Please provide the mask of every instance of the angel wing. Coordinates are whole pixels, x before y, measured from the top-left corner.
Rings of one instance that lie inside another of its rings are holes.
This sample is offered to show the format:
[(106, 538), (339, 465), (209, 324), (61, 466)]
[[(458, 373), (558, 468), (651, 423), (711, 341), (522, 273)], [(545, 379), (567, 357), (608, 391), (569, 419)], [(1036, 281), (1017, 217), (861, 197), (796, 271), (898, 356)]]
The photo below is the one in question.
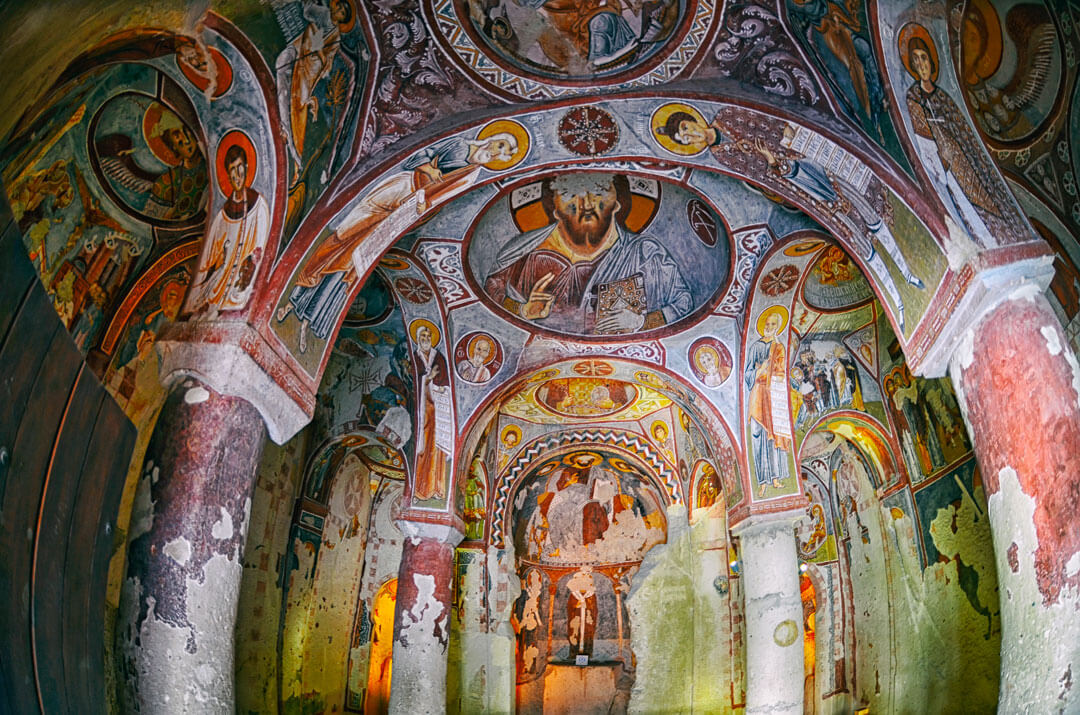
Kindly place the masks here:
[(1038, 101), (1046, 86), (1058, 50), (1056, 32), (1053, 22), (1044, 8), (1031, 5), (1020, 5), (1010, 10), (1006, 18), (1006, 29), (1018, 50), (1017, 67), (1007, 86), (1003, 90), (1003, 103), (1008, 110), (1015, 111), (1022, 109)]
[(80, 200), (83, 208), (83, 215), (80, 223), (81, 227), (92, 226), (103, 226), (119, 233), (126, 233), (125, 228), (103, 210), (99, 202), (91, 192), (78, 166), (73, 166)]
[(132, 152), (132, 141), (127, 135), (113, 134), (103, 137), (95, 142), (101, 168), (111, 180), (130, 190), (139, 194), (150, 194), (158, 174), (144, 169), (134, 160)]

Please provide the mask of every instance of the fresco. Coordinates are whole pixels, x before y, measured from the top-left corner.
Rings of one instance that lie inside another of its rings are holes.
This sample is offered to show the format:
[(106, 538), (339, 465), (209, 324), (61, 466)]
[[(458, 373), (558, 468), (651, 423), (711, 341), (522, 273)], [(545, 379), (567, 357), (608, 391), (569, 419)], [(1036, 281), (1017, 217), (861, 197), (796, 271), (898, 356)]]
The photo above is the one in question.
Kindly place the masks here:
[(466, 478), (462, 484), (458, 498), (459, 509), (466, 526), (464, 540), (479, 540), (484, 538), (486, 519), (487, 487), (488, 481), (487, 477), (488, 469), (486, 462), (486, 457), (488, 450), (486, 436), (480, 439), (480, 446), (470, 462)]
[(705, 337), (697, 339), (690, 347), (688, 354), (690, 366), (693, 373), (702, 384), (709, 388), (716, 388), (723, 384), (731, 373), (733, 362), (731, 354), (725, 345), (715, 338)]
[[(852, 355), (839, 341), (822, 336), (801, 341), (794, 356), (791, 371), (793, 385), (798, 393), (798, 406), (793, 406), (796, 426), (801, 427), (819, 416), (838, 409), (867, 410), (863, 388), (864, 380)], [(877, 394), (875, 385), (871, 394)]]
[(573, 417), (606, 417), (617, 413), (636, 399), (638, 394), (637, 389), (631, 384), (607, 378), (560, 378), (545, 382), (537, 389), (536, 398), (541, 405), (556, 414)]
[(394, 479), (404, 479), (407, 472), (404, 455), (414, 448), (415, 419), (413, 412), (415, 403), (414, 374), (402, 315), (382, 274), (377, 272), (372, 274), (352, 304), (347, 308), (345, 321), (329, 358), (318, 397), (313, 422), (318, 433), (338, 436), (352, 446), (365, 466), (376, 474)]
[(742, 380), (749, 392), (747, 409), (751, 462), (755, 478), (755, 491), (758, 498), (790, 493), (794, 484), (791, 452), (793, 444), (792, 424), (789, 400), (789, 383), (784, 332), (788, 325), (788, 311), (781, 306), (772, 306), (761, 312), (756, 324), (757, 338), (748, 346)]
[[(473, 139), (450, 137), (420, 151), (401, 164), (400, 170), (386, 177), (355, 202), (329, 234), (306, 255), (279, 304), (274, 317), (275, 329), (295, 351), (301, 361), (311, 372), (315, 372), (337, 320), (354, 290), (357, 278), (352, 255), (361, 245), (375, 257), (388, 247), (390, 241), (428, 209), (448, 200), (470, 187), (485, 169), (492, 172), (503, 171), (519, 163), (529, 151), (529, 134), (517, 122), (500, 120), (484, 126)], [(319, 340), (320, 348), (307, 355), (310, 337)]]
[[(90, 160), (107, 193), (119, 207), (141, 221), (165, 225), (196, 225), (205, 218), (209, 177), (208, 163), (197, 133), (189, 124), (194, 118), (189, 108), (187, 122), (174, 110), (151, 96), (133, 92), (124, 92), (111, 98), (103, 104), (91, 121), (92, 143), (89, 148)], [(132, 117), (142, 117), (133, 127)]]
[(906, 92), (906, 105), (917, 151), (934, 185), (954, 216), (983, 247), (993, 248), (1003, 243), (1013, 243), (1030, 240), (1030, 231), (1012, 203), (995, 198), (1010, 195), (986, 154), (986, 150), (948, 90), (938, 86), (941, 63), (937, 43), (927, 28), (917, 22), (909, 22), (900, 28), (897, 37), (897, 51), (904, 68), (913, 80)]
[(350, 162), (363, 127), (360, 110), (367, 88), (370, 52), (354, 0), (334, 0), (326, 4), (309, 0), (292, 0), (273, 4), (274, 16), (285, 42), (272, 61), (278, 92), (279, 130), (285, 141), (289, 164), (288, 199), (285, 233), (288, 237), (314, 205), (331, 180)]
[[(631, 662), (629, 623), (623, 598), (629, 590), (636, 564), (654, 545), (665, 542), (667, 525), (663, 501), (639, 466), (604, 448), (588, 448), (540, 458), (530, 465), (513, 498), (512, 533), (522, 587), (511, 621), (517, 637), (517, 683), (528, 683), (540, 677), (550, 665), (565, 664)], [(521, 696), (525, 701), (531, 696), (524, 690)]]
[(204, 313), (212, 320), (220, 310), (239, 310), (245, 308), (254, 290), (254, 280), (265, 252), (270, 228), (270, 212), (266, 199), (251, 185), (256, 175), (258, 157), (250, 138), (239, 129), (226, 134), (218, 144), (216, 165), (219, 187), (227, 196), (225, 203), (211, 221), (199, 260), (199, 266), (186, 302), (185, 312)]
[[(663, 83), (701, 62), (709, 48), (705, 39), (720, 17), (714, 2), (685, 0), (658, 0), (650, 3), (598, 0), (575, 4), (554, 0), (530, 0), (520, 3), (503, 0), (431, 0), (423, 4), (430, 34), (467, 80), (458, 84), (472, 84), (488, 93), (514, 101), (522, 99), (545, 99), (584, 92), (584, 86), (642, 86)], [(454, 88), (456, 74), (448, 73), (447, 90)]]
[(724, 505), (723, 483), (714, 466), (705, 460), (701, 460), (695, 466), (696, 477), (691, 480), (696, 484), (694, 491), (694, 509), (710, 508), (719, 503)]
[(481, 331), (476, 331), (466, 335), (459, 339), (454, 355), (456, 372), (462, 379), (472, 383), (481, 384), (488, 382), (500, 369), (504, 359), (501, 343), (494, 337), (488, 333)]
[(809, 563), (824, 563), (836, 560), (838, 556), (835, 538), (835, 519), (832, 506), (833, 495), (830, 488), (830, 483), (821, 481), (812, 470), (803, 470), (803, 483), (808, 502), (806, 509), (807, 519), (801, 520), (796, 526), (796, 543), (800, 560)]
[(965, 5), (960, 28), (960, 75), (967, 104), (980, 129), (993, 139), (1003, 143), (1021, 141), (1035, 137), (1043, 130), (1064, 88), (1064, 58), (1051, 10), (1045, 2), (1035, 2), (978, 0)]
[(882, 378), (891, 414), (899, 434), (903, 458), (913, 484), (923, 481), (972, 450), (956, 397), (949, 383), (942, 380), (927, 380), (912, 376), (905, 364), (888, 371)]
[[(179, 262), (163, 260), (161, 275), (140, 296), (138, 284), (119, 309), (102, 342), (102, 351), (111, 358), (103, 380), (112, 395), (135, 422), (151, 406), (160, 392), (159, 359), (153, 348), (161, 329), (178, 318), (187, 287), (194, 272), (195, 245), (191, 244), (178, 256)], [(135, 298), (126, 321), (122, 321), (127, 303)], [(157, 271), (151, 269), (142, 277), (153, 279)]]
[(375, 272), (368, 277), (360, 291), (346, 310), (342, 327), (355, 328), (376, 325), (383, 322), (395, 307), (390, 288), (381, 272)]
[(56, 309), (82, 351), (94, 348), (134, 278), (154, 258), (161, 241), (176, 240), (176, 230), (192, 229), (205, 215), (208, 174), (201, 128), (194, 110), (174, 81), (148, 65), (117, 64), (84, 79), (25, 129), (43, 139), (19, 153), (14, 150), (21, 143), (11, 142), (0, 160), (7, 196), (28, 251)]
[(409, 325), (417, 393), (416, 452), (411, 495), (414, 501), (444, 503), (448, 493), (448, 482), (454, 450), (455, 433), (449, 370), (445, 355), (440, 348), (441, 335), (438, 327), (426, 319), (416, 319)]
[(839, 246), (829, 246), (821, 254), (810, 270), (802, 290), (802, 298), (811, 309), (828, 312), (844, 310), (866, 303), (874, 297), (873, 291), (862, 272), (850, 257)]
[(859, 0), (785, 0), (788, 20), (798, 41), (811, 55), (821, 70), (844, 112), (889, 153), (900, 166), (909, 169), (908, 162), (899, 140), (890, 115), (881, 72), (874, 52), (866, 3)]
[(523, 72), (549, 79), (585, 79), (618, 73), (643, 64), (660, 51), (682, 23), (687, 11), (687, 0), (662, 0), (650, 3), (613, 3), (594, 0), (583, 4), (570, 4), (556, 0), (532, 0), (520, 4), (503, 0), (458, 0), (459, 17), (466, 17), (488, 51), (497, 58)]
[(515, 498), (513, 515), (515, 551), (519, 558), (539, 563), (564, 564), (618, 562), (639, 560), (647, 549), (665, 539), (666, 521), (663, 504), (639, 468), (619, 454), (590, 450), (570, 453), (546, 459), (531, 468), (518, 491), (525, 496)]
[(651, 387), (608, 377), (585, 377), (576, 376), (555, 378), (534, 384), (509, 397), (502, 408), (504, 413), (527, 421), (546, 424), (564, 424), (567, 420), (590, 421), (612, 417), (622, 420), (640, 419), (672, 404), (672, 400)]
[(792, 390), (792, 409), (795, 420), (796, 442), (801, 442), (801, 435), (818, 419), (835, 411), (852, 410), (870, 415), (879, 422), (886, 424), (887, 420), (876, 372), (865, 358), (865, 343), (858, 337), (865, 333), (865, 327), (850, 333), (850, 325), (857, 325), (872, 317), (872, 311), (865, 309), (844, 314), (824, 316), (815, 325), (813, 329), (792, 347), (790, 370)]
[[(712, 237), (713, 245), (706, 245), (689, 226), (686, 206), (693, 198), (683, 190), (651, 179), (608, 174), (576, 173), (551, 177), (516, 189), (490, 206), (476, 225), (466, 255), (467, 267), (493, 309), (517, 322), (566, 336), (636, 335), (678, 323), (710, 301), (720, 287), (714, 277), (727, 274), (730, 259), (727, 241)], [(718, 217), (709, 216), (714, 227), (724, 225)]]
[[(929, 564), (949, 560), (959, 556), (955, 551), (942, 553), (953, 534), (971, 529), (972, 524), (957, 524), (956, 519), (966, 519), (975, 522), (987, 519), (985, 499), (982, 495), (982, 482), (975, 459), (971, 459), (954, 470), (915, 492), (914, 497), (921, 527), (921, 536)], [(992, 611), (986, 604), (992, 600), (979, 592), (985, 587), (979, 582), (993, 574), (983, 574), (971, 564), (965, 564), (962, 557), (957, 560), (959, 584), (974, 609), (987, 619), (986, 637), (989, 638), (993, 626)], [(996, 590), (996, 578), (995, 583), (984, 585)]]
[[(909, 335), (915, 324), (906, 318), (907, 314), (921, 316), (932, 295), (926, 290), (944, 271), (944, 260), (928, 231), (863, 162), (841, 147), (805, 126), (760, 116), (738, 107), (722, 107), (711, 120), (706, 120), (702, 112), (685, 103), (666, 103), (656, 110), (650, 124), (654, 140), (668, 152), (690, 157), (708, 150), (714, 159), (727, 168), (763, 184), (766, 194), (792, 196), (805, 207), (864, 264), (887, 297), (903, 333)], [(902, 235), (906, 249), (902, 250), (895, 236)]]
[[(521, 600), (514, 604), (520, 675), (578, 655), (632, 663), (621, 603), (632, 578), (612, 563), (636, 563), (666, 536), (665, 501), (722, 511), (751, 496), (808, 498), (810, 519), (798, 528), (801, 556), (817, 562), (860, 561), (862, 546), (919, 530), (914, 502), (895, 476), (902, 460), (929, 505), (970, 448), (951, 392), (913, 379), (895, 357), (929, 302), (945, 267), (932, 236), (858, 157), (793, 121), (753, 120), (751, 110), (641, 95), (555, 107), (485, 124), (480, 111), (458, 135), (446, 116), (468, 82), (445, 49), (447, 9), (504, 64), (550, 83), (585, 76), (612, 83), (659, 67), (670, 80), (694, 58), (679, 45), (689, 32), (703, 45), (717, 36), (696, 23), (717, 4), (693, 0), (566, 5), (555, 0), (480, 0), (361, 3), (351, 0), (288, 0), (236, 11), (267, 65), (247, 66), (209, 30), (164, 41), (163, 55), (103, 68), (61, 104), (29, 119), (19, 141), (41, 152), (0, 157), (10, 197), (39, 272), (81, 347), (105, 352), (108, 384), (130, 410), (141, 412), (157, 381), (153, 336), (182, 313), (180, 297), (191, 287), (186, 311), (210, 322), (227, 311), (257, 309), (259, 279), (280, 255), (271, 216), (313, 242), (288, 253), (265, 314), (273, 330), (319, 388), (305, 498), (325, 504), (333, 477), (351, 459), (392, 480), (412, 474), (413, 505), (448, 510), (453, 491), (471, 541), (483, 542), (498, 498), (524, 530)], [(813, 57), (846, 112), (875, 140), (893, 148), (864, 3), (788, 0), (773, 7)], [(802, 431), (841, 410), (876, 416), (895, 465), (854, 438), (828, 464), (850, 498), (831, 520), (828, 482), (801, 484), (795, 465)], [(1061, 69), (1064, 44), (1049, 51), (1039, 3), (1000, 2), (1000, 41), (1012, 54), (1018, 27), (1031, 35), (1032, 66)], [(540, 371), (503, 409), (471, 463), (453, 459), (471, 410), (508, 378)], [(971, 101), (1000, 92), (1015, 104), (1019, 69), (987, 69), (994, 53), (967, 56), (977, 80), (968, 88), (916, 77), (921, 93)], [(855, 256), (802, 235), (781, 247), (759, 284), (767, 305), (747, 315), (747, 290), (770, 246), (811, 223), (791, 202), (816, 210)], [(1020, 113), (1002, 114), (991, 100), (981, 121), (997, 118), (1001, 136), (1038, 137), (1056, 99), (1045, 84)], [(355, 604), (351, 647), (366, 647), (374, 629), (389, 644), (387, 605), (375, 606), (378, 581)], [(542, 446), (568, 425), (634, 446), (647, 469), (613, 447), (563, 452)], [(297, 536), (283, 581), (309, 581), (320, 546), (333, 543)], [(701, 166), (761, 183), (761, 191), (699, 192)], [(543, 454), (514, 500), (495, 478), (521, 467), (521, 453), (533, 447)], [(855, 497), (860, 480), (878, 489), (888, 528), (882, 531)], [(863, 266), (901, 329), (898, 342), (878, 320)], [(264, 82), (279, 123), (268, 130), (250, 115), (269, 116), (254, 82)], [(972, 27), (987, 21), (985, 1), (954, 17)], [(347, 704), (362, 709), (367, 654)], [(715, 74), (722, 48), (708, 48), (700, 86)], [(367, 275), (366, 267), (407, 229), (398, 251)], [(948, 137), (931, 116), (929, 141), (941, 157)], [(205, 238), (200, 251), (161, 265), (162, 256)], [(278, 178), (290, 201), (273, 209)], [(942, 180), (966, 192), (958, 168)], [(344, 207), (317, 238), (318, 226), (333, 208)], [(513, 94), (514, 76), (489, 79)], [(587, 29), (562, 21), (589, 15)], [(446, 97), (430, 99), (430, 87), (447, 87)], [(943, 516), (933, 540), (946, 544)], [(744, 454), (753, 478), (740, 482)], [(938, 554), (964, 572), (944, 546)], [(513, 586), (496, 597), (515, 603)]]
[(1064, 242), (1071, 239), (1057, 236), (1038, 220), (1033, 219), (1032, 223), (1041, 236), (1054, 250), (1054, 274), (1049, 287), (1052, 294), (1056, 297), (1063, 316), (1063, 324), (1068, 326), (1080, 312), (1080, 270), (1074, 265)]

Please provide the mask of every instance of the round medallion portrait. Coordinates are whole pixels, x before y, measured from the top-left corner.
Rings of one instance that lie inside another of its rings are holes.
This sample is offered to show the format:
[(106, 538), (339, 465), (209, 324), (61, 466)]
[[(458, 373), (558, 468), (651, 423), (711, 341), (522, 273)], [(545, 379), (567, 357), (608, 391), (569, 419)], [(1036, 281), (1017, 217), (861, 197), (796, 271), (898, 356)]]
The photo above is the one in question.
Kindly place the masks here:
[(720, 18), (711, 0), (574, 0), (424, 0), (420, 6), (437, 42), (462, 71), (493, 92), (506, 97), (535, 99), (559, 97), (585, 86), (640, 86), (664, 83), (701, 62), (709, 45), (703, 42)]
[(194, 225), (205, 220), (209, 189), (209, 168), (206, 153), (193, 119), (183, 118), (185, 108), (168, 106), (157, 98), (136, 92), (123, 92), (111, 98), (101, 106), (92, 121), (89, 151), (91, 164), (107, 194), (128, 214), (151, 225), (173, 227)]
[(691, 368), (695, 376), (701, 383), (710, 388), (718, 387), (723, 384), (731, 373), (733, 362), (731, 354), (727, 347), (714, 337), (702, 337), (695, 341), (689, 348), (688, 355)]
[(662, 0), (640, 3), (605, 0), (582, 0), (575, 2), (560, 0), (533, 0), (492, 2), (488, 0), (455, 0), (433, 3), (438, 8), (452, 9), (471, 39), (483, 53), (505, 68), (542, 81), (578, 81), (641, 72), (685, 33), (686, 19), (697, 3), (690, 0)]
[(503, 358), (502, 347), (498, 340), (488, 333), (480, 331), (475, 331), (461, 338), (456, 345), (454, 356), (455, 369), (460, 377), (465, 381), (476, 384), (482, 384), (488, 382), (498, 371), (502, 365)]
[(726, 287), (730, 266), (730, 243), (723, 219), (699, 197), (685, 188), (649, 177), (587, 172), (554, 175), (511, 189), (491, 202), (471, 229), (465, 256), (466, 271), (477, 292), (496, 313), (503, 314), (524, 327), (564, 336), (604, 338), (615, 335), (664, 334), (693, 319), (716, 300)]

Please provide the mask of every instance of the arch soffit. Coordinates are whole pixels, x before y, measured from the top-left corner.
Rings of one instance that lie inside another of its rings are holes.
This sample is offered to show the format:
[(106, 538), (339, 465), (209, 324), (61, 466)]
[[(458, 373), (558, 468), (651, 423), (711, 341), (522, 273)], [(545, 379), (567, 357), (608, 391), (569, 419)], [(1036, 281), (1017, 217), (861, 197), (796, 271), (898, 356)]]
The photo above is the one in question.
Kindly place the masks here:
[[(285, 149), (281, 135), (275, 128), (280, 124), (274, 77), (262, 54), (245, 33), (223, 16), (208, 9), (202, 21), (204, 28), (213, 33), (245, 63), (263, 102), (262, 112), (247, 110), (237, 118), (235, 106), (223, 109), (206, 100), (203, 94), (166, 65), (159, 65), (158, 70), (171, 75), (185, 91), (198, 117), (200, 131), (209, 151), (229, 131), (238, 129), (257, 139), (258, 149), (266, 142), (270, 147), (270, 156), (257, 157), (268, 166), (267, 175), (272, 176), (272, 195), (267, 197), (272, 213), (266, 255), (276, 255), (285, 213), (286, 174), (276, 169), (285, 165)], [(180, 44), (193, 38), (177, 30), (142, 28), (131, 28), (116, 32), (90, 47), (70, 61), (47, 89), (37, 98), (28, 103), (13, 125), (8, 140), (19, 135), (34, 118), (61, 99), (67, 88), (99, 67), (123, 63), (143, 63), (175, 53)], [(263, 261), (254, 285), (268, 285), (273, 268), (271, 261)], [(207, 210), (206, 225), (208, 229), (215, 211)], [(220, 204), (217, 191), (210, 194)]]
[[(550, 431), (520, 446), (502, 472), (489, 475), (489, 499), (495, 505), (490, 513), (502, 515), (508, 504), (507, 500), (530, 463), (547, 450), (568, 446), (583, 446), (594, 445), (612, 447), (632, 455), (649, 473), (657, 475), (657, 486), (670, 503), (690, 504), (690, 495), (684, 494), (678, 473), (671, 470), (652, 444), (642, 434), (623, 428), (610, 428), (598, 423), (573, 425), (558, 431)], [(738, 480), (743, 480), (746, 473), (745, 455), (728, 424), (712, 403), (684, 379), (665, 368), (653, 364), (618, 358), (605, 361), (625, 365), (636, 373), (648, 371), (662, 375), (662, 382), (629, 381), (660, 392), (685, 413), (705, 438), (708, 460), (716, 467), (718, 462), (713, 444), (726, 444), (735, 456)], [(530, 367), (502, 385), (478, 405), (461, 431), (458, 447), (460, 454), (471, 454), (491, 424), (499, 419), (502, 403), (530, 385), (530, 378), (544, 371)], [(469, 459), (458, 459), (455, 463), (451, 493), (456, 494), (460, 485), (467, 477)], [(567, 366), (577, 360), (565, 360), (548, 367)], [(650, 455), (649, 461), (642, 462), (641, 454)]]
[[(564, 101), (537, 109), (513, 112), (463, 124), (457, 131), (444, 133), (442, 137), (459, 136), (471, 139), (479, 129), (497, 119), (512, 119), (535, 131), (545, 114), (559, 109), (592, 103), (610, 111), (634, 139), (623, 152), (592, 159), (568, 158), (554, 152), (548, 157), (531, 156), (538, 153), (533, 147), (520, 165), (500, 173), (485, 171), (468, 189), (494, 183), (504, 185), (532, 174), (571, 165), (594, 170), (620, 170), (634, 163), (642, 171), (682, 168), (715, 172), (739, 178), (782, 197), (828, 227), (838, 225), (811, 199), (786, 183), (766, 175), (764, 161), (752, 172), (716, 161), (707, 151), (695, 157), (681, 157), (666, 151), (654, 141), (636, 136), (640, 119), (668, 101), (694, 102), (708, 118), (723, 109), (768, 121), (797, 125), (844, 151), (882, 185), (925, 231), (928, 239), (920, 249), (931, 247), (944, 264), (944, 256), (935, 237), (944, 235), (943, 222), (935, 205), (878, 150), (857, 137), (845, 136), (834, 128), (805, 124), (791, 112), (755, 104), (737, 105), (706, 95), (650, 94), (593, 100), (582, 98)], [(372, 180), (355, 182), (313, 213), (276, 264), (264, 300), (253, 316), (259, 326), (273, 333), (271, 315), (277, 303), (287, 299), (291, 279), (312, 247), (322, 242), (355, 204), (358, 196), (390, 175), (410, 155), (419, 150), (416, 146), (380, 164), (381, 171), (366, 174)], [(390, 235), (378, 236), (378, 246), (369, 245), (365, 278), (381, 255), (414, 226), (432, 215), (433, 205), (423, 214), (418, 214), (409, 226)], [(837, 231), (829, 231), (850, 253), (857, 254), (854, 245)], [(326, 354), (317, 372), (303, 381), (314, 385), (325, 366)], [(290, 350), (281, 338), (276, 341), (286, 352)], [(356, 281), (352, 293), (358, 292), (362, 281)]]
[(526, 445), (509, 464), (508, 469), (494, 480), (491, 514), (495, 514), (499, 528), (491, 528), (491, 544), (499, 548), (505, 547), (505, 538), (512, 521), (513, 501), (510, 497), (522, 486), (530, 468), (539, 460), (584, 449), (599, 448), (614, 451), (641, 470), (648, 478), (650, 484), (664, 500), (665, 506), (677, 504), (687, 506), (688, 498), (684, 494), (677, 474), (672, 472), (653, 447), (636, 432), (598, 428), (568, 430), (543, 436)]

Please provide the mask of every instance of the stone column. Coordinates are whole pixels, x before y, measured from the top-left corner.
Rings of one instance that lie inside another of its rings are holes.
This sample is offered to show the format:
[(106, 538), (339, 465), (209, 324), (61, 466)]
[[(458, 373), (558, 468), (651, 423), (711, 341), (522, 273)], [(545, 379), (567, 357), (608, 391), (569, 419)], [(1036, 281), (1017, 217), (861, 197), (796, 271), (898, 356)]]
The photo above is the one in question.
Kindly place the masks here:
[(733, 534), (739, 538), (742, 564), (747, 652), (746, 681), (746, 714), (766, 713), (770, 715), (802, 713), (804, 697), (804, 663), (801, 597), (794, 524), (803, 514), (784, 513), (779, 515), (754, 515), (732, 528)]
[(999, 712), (1073, 712), (1080, 709), (1080, 515), (1080, 368), (1045, 297), (1033, 285), (1019, 289), (986, 313), (966, 331), (950, 363), (950, 370), (971, 434), (986, 491), (1000, 588), (1002, 643)]
[(393, 715), (422, 715), (445, 712), (447, 695), (446, 681), (454, 555), (454, 549), (463, 537), (463, 531), (452, 526), (401, 519), (396, 523), (405, 537), (399, 571), (395, 617), (391, 689), (389, 712)]
[(132, 713), (234, 713), (234, 630), (242, 570), (242, 554), (248, 526), (252, 489), (267, 431), (258, 410), (244, 399), (222, 395), (192, 377), (175, 384), (161, 410), (148, 446), (130, 520), (128, 560), (117, 624), (117, 653), (124, 710)]

